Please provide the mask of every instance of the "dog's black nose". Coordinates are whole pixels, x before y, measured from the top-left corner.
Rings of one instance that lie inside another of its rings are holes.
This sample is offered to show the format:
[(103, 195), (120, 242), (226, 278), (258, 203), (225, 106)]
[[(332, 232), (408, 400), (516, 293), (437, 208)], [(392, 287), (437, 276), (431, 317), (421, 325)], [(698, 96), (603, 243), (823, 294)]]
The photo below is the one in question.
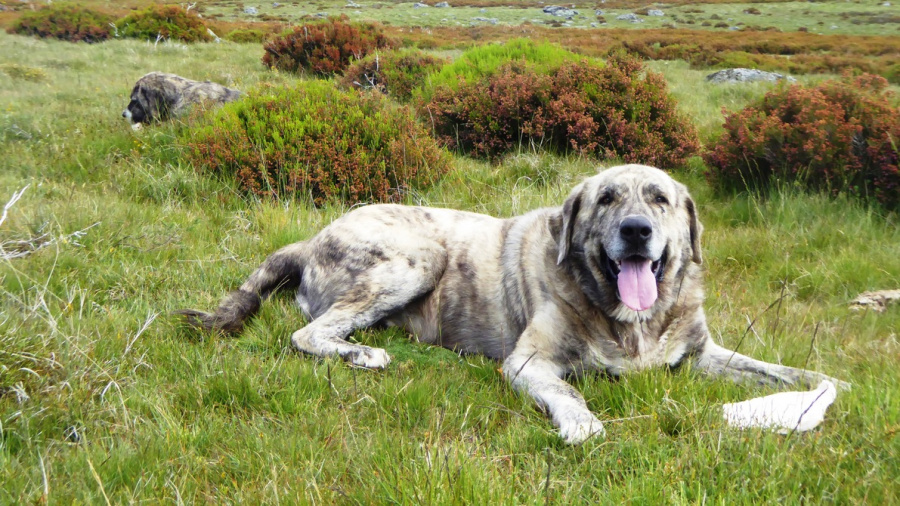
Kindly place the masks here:
[(623, 219), (620, 225), (620, 236), (626, 241), (633, 244), (637, 244), (645, 242), (651, 238), (652, 234), (652, 224), (646, 217), (638, 215), (630, 216)]
[(122, 117), (128, 118), (127, 117), (127, 112), (125, 111), (122, 112)]

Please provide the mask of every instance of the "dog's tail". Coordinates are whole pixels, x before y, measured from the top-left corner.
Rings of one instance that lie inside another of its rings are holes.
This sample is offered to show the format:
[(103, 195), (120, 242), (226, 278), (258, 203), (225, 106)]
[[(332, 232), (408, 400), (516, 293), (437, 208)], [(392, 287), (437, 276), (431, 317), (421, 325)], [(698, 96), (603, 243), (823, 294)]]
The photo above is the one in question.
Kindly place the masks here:
[(305, 261), (305, 243), (299, 242), (282, 248), (271, 255), (251, 275), (238, 290), (232, 292), (224, 298), (213, 314), (189, 309), (176, 311), (173, 313), (184, 316), (191, 325), (208, 330), (215, 330), (227, 333), (235, 333), (241, 330), (245, 321), (257, 313), (264, 299), (278, 290), (295, 288), (299, 286)]

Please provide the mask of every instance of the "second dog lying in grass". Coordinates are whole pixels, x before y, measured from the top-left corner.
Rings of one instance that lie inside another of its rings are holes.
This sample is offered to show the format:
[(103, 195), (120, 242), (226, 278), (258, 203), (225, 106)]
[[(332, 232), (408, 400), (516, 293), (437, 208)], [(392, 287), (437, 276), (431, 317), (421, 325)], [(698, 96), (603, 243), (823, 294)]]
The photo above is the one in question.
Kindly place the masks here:
[(135, 128), (153, 121), (162, 121), (182, 113), (191, 105), (206, 102), (219, 104), (237, 100), (241, 96), (240, 92), (210, 81), (199, 82), (171, 74), (159, 72), (151, 72), (139, 79), (132, 90), (129, 103), (121, 115), (130, 121)]

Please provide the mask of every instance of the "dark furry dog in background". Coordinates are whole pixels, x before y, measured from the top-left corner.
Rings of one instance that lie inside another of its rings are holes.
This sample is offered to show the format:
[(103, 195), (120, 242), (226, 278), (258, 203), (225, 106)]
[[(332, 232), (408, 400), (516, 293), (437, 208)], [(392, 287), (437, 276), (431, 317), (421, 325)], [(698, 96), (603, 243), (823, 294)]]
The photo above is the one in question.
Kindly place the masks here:
[(199, 82), (171, 74), (159, 72), (151, 72), (139, 79), (132, 90), (129, 104), (121, 115), (130, 120), (134, 127), (154, 121), (161, 121), (181, 113), (193, 104), (208, 102), (219, 104), (236, 100), (240, 97), (240, 92), (210, 81)]

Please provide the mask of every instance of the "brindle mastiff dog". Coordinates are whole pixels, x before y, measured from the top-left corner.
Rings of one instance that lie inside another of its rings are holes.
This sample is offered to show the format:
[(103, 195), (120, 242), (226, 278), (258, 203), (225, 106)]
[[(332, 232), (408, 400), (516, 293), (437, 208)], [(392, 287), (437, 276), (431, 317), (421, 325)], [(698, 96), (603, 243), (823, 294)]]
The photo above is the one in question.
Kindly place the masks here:
[(151, 72), (139, 79), (133, 88), (130, 97), (130, 101), (122, 115), (134, 125), (148, 124), (152, 121), (160, 121), (180, 114), (191, 105), (206, 102), (219, 104), (240, 99), (240, 92), (210, 81), (199, 82), (181, 77), (177, 75), (158, 72)]
[(541, 209), (508, 220), (449, 209), (380, 205), (359, 208), (332, 223), (312, 239), (286, 246), (270, 256), (238, 290), (228, 295), (213, 314), (190, 310), (181, 311), (194, 325), (230, 332), (240, 331), (243, 322), (257, 311), (263, 299), (277, 289), (295, 289), (298, 305), (312, 322), (292, 335), (292, 344), (302, 352), (322, 357), (335, 355), (364, 368), (385, 368), (391, 359), (385, 351), (345, 341), (353, 330), (381, 324), (403, 326), (421, 341), (466, 353), (479, 353), (503, 361), (503, 372), (516, 390), (527, 392), (548, 412), (566, 442), (578, 443), (604, 430), (601, 422), (589, 410), (582, 395), (562, 378), (595, 368), (613, 375), (652, 366), (676, 367), (688, 361), (707, 373), (767, 383), (815, 383), (829, 377), (813, 372), (759, 361), (728, 350), (712, 342), (703, 311), (700, 237), (702, 228), (688, 190), (658, 168), (628, 164), (606, 170), (576, 186), (562, 207)]

